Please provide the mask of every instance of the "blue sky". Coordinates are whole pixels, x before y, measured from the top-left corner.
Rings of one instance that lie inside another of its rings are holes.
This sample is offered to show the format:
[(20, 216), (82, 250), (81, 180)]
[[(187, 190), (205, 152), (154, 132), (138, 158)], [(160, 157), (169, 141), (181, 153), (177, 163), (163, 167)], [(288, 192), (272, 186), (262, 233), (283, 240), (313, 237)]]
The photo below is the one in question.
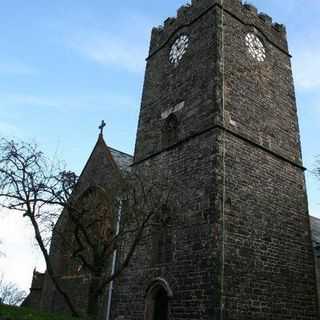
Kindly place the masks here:
[[(70, 168), (79, 173), (96, 141), (100, 121), (104, 119), (108, 125), (104, 133), (108, 144), (129, 153), (133, 152), (145, 65), (151, 28), (160, 24), (169, 16), (175, 15), (176, 9), (187, 2), (182, 0), (165, 0), (157, 1), (137, 0), (133, 1), (71, 0), (40, 1), (11, 0), (2, 2), (0, 17), (0, 136), (13, 137), (35, 141), (48, 153), (65, 160)], [(252, 4), (287, 26), (290, 48), (292, 54), (302, 140), (304, 165), (312, 170), (316, 155), (320, 153), (320, 91), (320, 0), (251, 0)], [(0, 258), (0, 271), (13, 281), (19, 259), (11, 254), (13, 247), (29, 261), (25, 271), (17, 281), (21, 287), (27, 288), (30, 275), (28, 270), (35, 264), (42, 264), (32, 248), (32, 234), (25, 235), (25, 244), (21, 238), (26, 225), (11, 219), (0, 221), (0, 236), (4, 241), (7, 258)], [(308, 190), (311, 214), (320, 216), (320, 184), (307, 172)]]

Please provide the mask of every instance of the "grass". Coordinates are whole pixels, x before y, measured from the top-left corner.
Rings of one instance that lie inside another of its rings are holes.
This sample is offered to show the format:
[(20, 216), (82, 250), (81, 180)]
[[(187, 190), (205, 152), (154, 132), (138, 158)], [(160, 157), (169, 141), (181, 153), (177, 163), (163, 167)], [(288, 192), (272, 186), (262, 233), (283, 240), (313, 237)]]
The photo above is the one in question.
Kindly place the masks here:
[(66, 315), (56, 314), (47, 313), (39, 311), (35, 311), (27, 308), (23, 308), (3, 305), (0, 305), (0, 319), (3, 318), (13, 320), (70, 320), (74, 319), (70, 316)]

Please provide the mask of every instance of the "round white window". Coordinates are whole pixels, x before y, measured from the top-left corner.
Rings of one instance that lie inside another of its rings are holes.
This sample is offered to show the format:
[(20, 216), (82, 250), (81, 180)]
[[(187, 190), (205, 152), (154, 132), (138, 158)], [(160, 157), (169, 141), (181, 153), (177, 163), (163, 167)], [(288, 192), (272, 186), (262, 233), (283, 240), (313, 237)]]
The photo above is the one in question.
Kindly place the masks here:
[(169, 56), (169, 61), (171, 64), (178, 65), (181, 60), (186, 52), (187, 49), (189, 45), (189, 39), (187, 35), (181, 35), (181, 36), (177, 38), (171, 47), (170, 53)]
[(266, 50), (262, 42), (256, 35), (252, 33), (248, 33), (245, 39), (246, 45), (250, 54), (255, 60), (259, 62), (263, 62), (266, 58)]

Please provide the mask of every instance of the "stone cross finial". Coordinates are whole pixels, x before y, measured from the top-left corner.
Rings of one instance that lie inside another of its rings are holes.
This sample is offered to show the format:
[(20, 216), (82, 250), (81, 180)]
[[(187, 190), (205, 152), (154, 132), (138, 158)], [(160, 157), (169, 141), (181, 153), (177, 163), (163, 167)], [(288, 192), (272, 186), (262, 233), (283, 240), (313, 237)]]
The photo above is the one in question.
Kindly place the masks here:
[(100, 126), (99, 127), (101, 136), (102, 134), (103, 136), (103, 132), (105, 125), (106, 127), (106, 124), (104, 120), (103, 119)]

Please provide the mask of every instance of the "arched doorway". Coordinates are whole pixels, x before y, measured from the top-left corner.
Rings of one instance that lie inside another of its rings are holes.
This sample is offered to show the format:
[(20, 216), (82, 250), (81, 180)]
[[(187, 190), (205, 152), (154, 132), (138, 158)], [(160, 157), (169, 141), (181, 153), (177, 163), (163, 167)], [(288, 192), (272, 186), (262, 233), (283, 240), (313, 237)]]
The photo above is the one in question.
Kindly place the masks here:
[(153, 304), (154, 304), (152, 320), (168, 320), (168, 297), (166, 292), (163, 287), (160, 286), (155, 294), (153, 298)]
[(172, 292), (168, 285), (166, 281), (162, 279), (154, 280), (147, 290), (146, 301), (145, 320), (169, 320), (169, 300), (172, 296)]

